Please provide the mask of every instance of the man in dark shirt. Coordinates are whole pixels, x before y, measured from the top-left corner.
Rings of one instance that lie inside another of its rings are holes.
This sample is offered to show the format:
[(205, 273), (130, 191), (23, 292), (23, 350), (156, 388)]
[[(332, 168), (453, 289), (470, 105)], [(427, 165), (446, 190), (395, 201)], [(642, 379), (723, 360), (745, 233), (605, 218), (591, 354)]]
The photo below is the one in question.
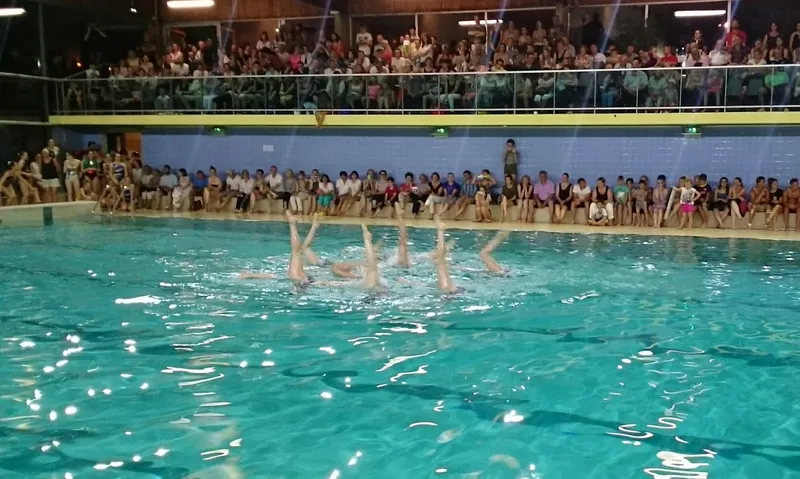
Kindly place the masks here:
[(593, 13), (591, 20), (587, 17), (584, 18), (584, 22), (582, 28), (582, 45), (590, 45), (595, 44), (602, 47), (605, 42), (605, 32), (604, 27), (599, 17), (599, 13)]

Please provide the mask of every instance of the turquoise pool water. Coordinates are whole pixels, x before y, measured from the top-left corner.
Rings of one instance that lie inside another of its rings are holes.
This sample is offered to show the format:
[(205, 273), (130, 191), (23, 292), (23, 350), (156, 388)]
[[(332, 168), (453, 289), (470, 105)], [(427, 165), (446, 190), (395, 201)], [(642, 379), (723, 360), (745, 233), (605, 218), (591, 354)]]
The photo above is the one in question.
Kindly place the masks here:
[[(503, 278), (470, 271), (481, 266), (475, 254), (492, 233), (451, 230), (453, 275), (467, 293), (448, 300), (429, 287), (399, 285), (397, 276), (433, 283), (434, 272), (422, 254), (433, 247), (434, 230), (410, 230), (413, 271), (406, 273), (389, 266), (396, 241), (393, 229), (374, 228), (374, 238), (385, 238), (387, 294), (372, 298), (356, 288), (311, 288), (297, 295), (285, 281), (239, 281), (239, 270), (285, 272), (287, 256), (286, 224), (121, 219), (100, 223), (80, 223), (0, 231), (0, 318), (3, 324), (0, 351), (0, 478), (349, 478), (652, 478), (669, 479), (800, 478), (800, 407), (798, 403), (800, 322), (799, 244), (756, 241), (516, 233), (495, 254), (513, 273)], [(322, 225), (314, 249), (326, 260), (360, 257), (360, 229)], [(330, 277), (324, 268), (310, 268), (316, 278)]]

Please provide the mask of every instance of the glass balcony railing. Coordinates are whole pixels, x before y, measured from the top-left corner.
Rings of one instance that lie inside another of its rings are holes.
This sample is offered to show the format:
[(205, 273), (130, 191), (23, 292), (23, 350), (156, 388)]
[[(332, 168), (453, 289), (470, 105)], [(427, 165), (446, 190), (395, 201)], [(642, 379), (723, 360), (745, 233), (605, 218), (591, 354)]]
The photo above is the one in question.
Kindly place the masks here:
[(63, 115), (106, 114), (214, 114), (218, 113), (285, 114), (319, 110), (342, 114), (487, 113), (521, 114), (532, 113), (686, 112), (800, 109), (800, 65), (747, 66), (635, 69), (522, 71), (465, 73), (285, 75), (174, 77), (145, 77), (118, 79), (56, 80), (55, 113)]
[(27, 75), (7, 74), (0, 73), (0, 118), (7, 121), (41, 121), (45, 120), (48, 102), (52, 109), (55, 105), (56, 84), (47, 78)]

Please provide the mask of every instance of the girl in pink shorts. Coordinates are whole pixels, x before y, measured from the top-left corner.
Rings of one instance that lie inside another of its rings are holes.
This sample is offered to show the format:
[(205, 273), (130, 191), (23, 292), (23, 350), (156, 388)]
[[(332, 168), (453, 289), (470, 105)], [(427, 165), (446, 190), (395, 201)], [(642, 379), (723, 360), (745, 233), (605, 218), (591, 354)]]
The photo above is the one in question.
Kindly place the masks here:
[(689, 178), (685, 178), (682, 186), (679, 191), (680, 197), (680, 220), (679, 229), (683, 229), (686, 225), (690, 229), (692, 228), (693, 216), (695, 209), (694, 203), (701, 195), (696, 189), (692, 187), (692, 182)]

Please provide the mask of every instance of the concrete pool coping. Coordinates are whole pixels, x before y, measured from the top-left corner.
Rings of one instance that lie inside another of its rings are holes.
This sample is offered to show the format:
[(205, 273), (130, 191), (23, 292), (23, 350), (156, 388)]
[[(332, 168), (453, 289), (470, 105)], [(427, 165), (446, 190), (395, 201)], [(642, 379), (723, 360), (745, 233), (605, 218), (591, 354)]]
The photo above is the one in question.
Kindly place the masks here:
[(0, 207), (0, 227), (31, 226), (42, 226), (60, 222), (74, 218), (91, 217), (91, 210), (97, 202), (91, 201), (78, 201), (76, 202), (69, 202), (7, 206)]
[[(793, 242), (800, 241), (800, 232), (741, 228), (735, 229), (700, 228), (696, 227), (691, 230), (679, 230), (673, 227), (656, 229), (652, 227), (641, 228), (635, 227), (594, 227), (578, 224), (523, 223), (509, 222), (476, 223), (467, 219), (456, 221), (452, 219), (444, 219), (447, 229), (480, 230), (488, 231), (505, 230), (519, 232), (537, 232), (579, 234), (623, 235), (674, 237), (690, 237), (728, 239), (750, 239)], [(96, 203), (89, 201), (48, 204), (11, 206), (0, 207), (0, 227), (17, 226), (41, 226), (72, 219), (93, 217), (91, 211)], [(238, 214), (231, 212), (208, 213), (202, 212), (177, 212), (146, 210), (139, 210), (133, 213), (124, 213), (118, 212), (113, 215), (147, 218), (176, 218), (212, 221), (286, 222), (285, 214)], [(345, 225), (358, 225), (365, 223), (370, 226), (394, 227), (398, 222), (389, 218), (363, 218), (355, 216), (325, 216), (320, 218), (322, 224)], [(427, 219), (406, 219), (407, 227), (420, 228), (435, 228), (434, 223)], [(312, 216), (298, 216), (299, 223), (312, 223)], [(93, 216), (108, 215), (108, 213), (97, 213)]]
[[(442, 220), (448, 229), (483, 230), (505, 230), (519, 232), (536, 232), (582, 234), (622, 235), (713, 238), (722, 239), (751, 239), (781, 241), (800, 241), (800, 232), (790, 231), (776, 231), (757, 229), (738, 229), (694, 228), (690, 230), (680, 230), (676, 228), (628, 227), (594, 227), (583, 225), (558, 225), (546, 223), (523, 223), (509, 222), (475, 223), (470, 220)], [(141, 210), (129, 215), (144, 218), (177, 218), (212, 221), (228, 220), (254, 222), (287, 222), (284, 214), (239, 214), (228, 212), (213, 213), (197, 212), (176, 212)], [(392, 227), (397, 225), (397, 221), (389, 218), (331, 217), (325, 216), (320, 218), (321, 224), (344, 225), (360, 225), (364, 223), (370, 226), (383, 226)], [(433, 221), (425, 219), (406, 219), (407, 227), (424, 228), (435, 228)], [(299, 223), (312, 223), (312, 216), (298, 216)]]

